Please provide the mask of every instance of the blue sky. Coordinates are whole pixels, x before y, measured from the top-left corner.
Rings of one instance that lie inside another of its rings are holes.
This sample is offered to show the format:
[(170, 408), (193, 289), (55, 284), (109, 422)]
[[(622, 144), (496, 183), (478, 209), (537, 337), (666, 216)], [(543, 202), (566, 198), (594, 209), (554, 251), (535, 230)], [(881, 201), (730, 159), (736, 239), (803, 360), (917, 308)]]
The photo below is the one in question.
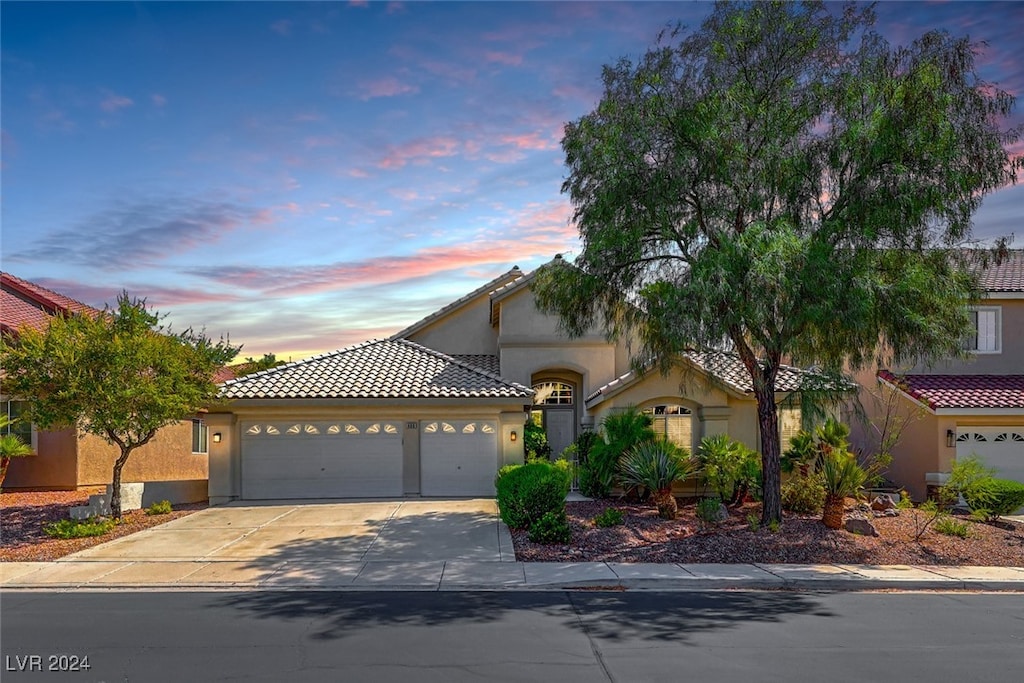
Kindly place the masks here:
[[(392, 333), (512, 267), (531, 269), (558, 253), (579, 249), (567, 199), (559, 193), (565, 170), (559, 144), (563, 124), (590, 111), (599, 99), (601, 65), (641, 54), (669, 21), (697, 25), (711, 7), (705, 3), (401, 3), (193, 2), (169, 3), (4, 3), (0, 5), (2, 74), (2, 268), (96, 306), (112, 301), (121, 290), (146, 298), (178, 328), (195, 326), (244, 344), (243, 357), (268, 352), (294, 359)], [(881, 3), (878, 29), (893, 42), (906, 43), (932, 27), (989, 42), (980, 59), (983, 76), (1019, 96), (1024, 92), (1024, 3)], [(1024, 185), (989, 196), (975, 222), (979, 238), (1020, 232)], [(1013, 123), (1024, 122), (1020, 103)]]

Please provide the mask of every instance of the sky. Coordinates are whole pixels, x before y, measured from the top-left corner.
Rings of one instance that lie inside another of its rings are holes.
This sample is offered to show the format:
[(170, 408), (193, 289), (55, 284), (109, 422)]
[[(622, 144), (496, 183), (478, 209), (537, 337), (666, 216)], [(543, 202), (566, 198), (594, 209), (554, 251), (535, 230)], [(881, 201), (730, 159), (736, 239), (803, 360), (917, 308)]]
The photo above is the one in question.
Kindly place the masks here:
[[(578, 254), (579, 241), (561, 185), (567, 173), (560, 145), (563, 125), (591, 111), (600, 99), (601, 65), (642, 55), (666, 25), (679, 21), (696, 28), (712, 7), (706, 3), (598, 2), (338, 2), (0, 3), (0, 194), (0, 267), (100, 308), (124, 290), (166, 314), (174, 329), (193, 327), (244, 345), (240, 357), (275, 353), (279, 359), (297, 359), (390, 335), (517, 265), (527, 272), (560, 253)], [(981, 75), (1019, 97), (1024, 91), (1024, 3), (880, 3), (877, 29), (893, 43), (905, 44), (934, 27), (987, 43), (979, 59)], [(975, 219), (975, 235), (983, 239), (1018, 232), (1014, 246), (1023, 246), (1024, 184), (990, 194)], [(1023, 102), (1009, 124), (1024, 123)]]

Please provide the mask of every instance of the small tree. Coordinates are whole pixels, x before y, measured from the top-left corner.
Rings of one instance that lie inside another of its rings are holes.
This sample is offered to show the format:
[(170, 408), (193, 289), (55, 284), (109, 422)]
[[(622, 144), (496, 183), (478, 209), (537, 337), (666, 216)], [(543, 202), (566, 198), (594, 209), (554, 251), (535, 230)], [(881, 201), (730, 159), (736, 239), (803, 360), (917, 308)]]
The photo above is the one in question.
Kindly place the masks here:
[(29, 456), (35, 454), (29, 445), (24, 443), (19, 436), (13, 433), (5, 433), (12, 420), (6, 415), (0, 415), (0, 484), (1, 486), (5, 478), (8, 467), (12, 458)]
[(275, 354), (271, 353), (265, 353), (261, 358), (257, 359), (248, 356), (243, 363), (230, 367), (235, 373), (235, 377), (239, 377), (274, 368), (285, 364), (285, 361), (277, 359)]
[(122, 471), (132, 451), (148, 443), (162, 427), (189, 417), (215, 400), (219, 389), (213, 381), (215, 371), (235, 356), (239, 349), (223, 339), (216, 343), (190, 329), (176, 335), (160, 324), (160, 316), (148, 310), (145, 300), (131, 300), (125, 292), (118, 298), (117, 306), (95, 316), (80, 314), (53, 317), (45, 332), (23, 327), (16, 337), (4, 338), (0, 344), (0, 361), (7, 375), (3, 379), (5, 392), (27, 401), (26, 417), (43, 429), (74, 427), (99, 436), (120, 449), (113, 467), (111, 509), (115, 519), (121, 516), (120, 488)]

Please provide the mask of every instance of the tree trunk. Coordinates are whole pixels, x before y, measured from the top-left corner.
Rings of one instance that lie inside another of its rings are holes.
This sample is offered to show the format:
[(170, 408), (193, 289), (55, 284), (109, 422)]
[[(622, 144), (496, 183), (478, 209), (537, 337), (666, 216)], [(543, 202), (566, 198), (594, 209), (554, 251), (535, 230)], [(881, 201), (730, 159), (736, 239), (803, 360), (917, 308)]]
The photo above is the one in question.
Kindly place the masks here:
[(781, 494), (781, 450), (777, 409), (774, 393), (774, 387), (755, 388), (762, 458), (763, 499), (761, 525), (766, 526), (773, 522), (782, 524)]
[(114, 464), (112, 480), (112, 490), (110, 504), (111, 512), (113, 519), (120, 519), (122, 515), (121, 504), (121, 477), (123, 468), (131, 452), (131, 448), (123, 445), (120, 446), (121, 454)]
[(843, 519), (845, 499), (843, 496), (830, 495), (826, 496), (824, 504), (822, 521), (827, 528), (834, 529), (840, 529), (843, 525)]
[(657, 507), (660, 519), (675, 519), (678, 511), (678, 506), (670, 488), (655, 491), (652, 496)]
[(0, 457), (0, 484), (1, 486), (5, 478), (6, 474), (11, 458), (9, 457)]

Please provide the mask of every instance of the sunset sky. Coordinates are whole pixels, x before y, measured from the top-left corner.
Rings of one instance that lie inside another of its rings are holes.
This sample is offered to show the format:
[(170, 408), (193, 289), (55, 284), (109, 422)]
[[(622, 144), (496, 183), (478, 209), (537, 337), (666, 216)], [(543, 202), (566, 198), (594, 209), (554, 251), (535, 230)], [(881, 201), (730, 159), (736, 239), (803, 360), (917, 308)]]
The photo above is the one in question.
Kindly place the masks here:
[[(102, 308), (123, 289), (167, 313), (176, 330), (190, 325), (244, 344), (243, 357), (271, 352), (292, 360), (393, 333), (514, 266), (530, 270), (558, 253), (579, 250), (568, 201), (559, 191), (566, 172), (559, 144), (564, 123), (590, 111), (599, 99), (601, 65), (642, 54), (669, 21), (697, 26), (711, 7), (705, 3), (423, 3), (343, 2), (19, 3), (0, 4), (2, 73), (2, 269)], [(880, 3), (878, 29), (893, 42), (905, 43), (934, 27), (988, 42), (980, 58), (982, 75), (1019, 97), (1024, 90), (1024, 3)], [(1024, 184), (990, 196), (976, 218), (975, 235), (984, 238), (1016, 232), (1023, 247)], [(1012, 123), (1024, 123), (1024, 104), (1019, 104)]]

